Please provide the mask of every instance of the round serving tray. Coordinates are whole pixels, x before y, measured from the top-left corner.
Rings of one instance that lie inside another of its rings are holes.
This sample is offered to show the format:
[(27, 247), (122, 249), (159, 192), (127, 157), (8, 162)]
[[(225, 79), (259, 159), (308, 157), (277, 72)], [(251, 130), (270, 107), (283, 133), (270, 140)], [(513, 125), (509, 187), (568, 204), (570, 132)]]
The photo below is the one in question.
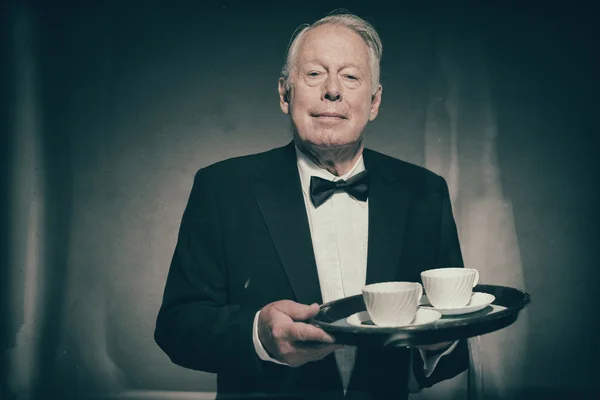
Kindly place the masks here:
[(481, 284), (476, 286), (472, 291), (489, 293), (495, 296), (493, 303), (481, 310), (468, 314), (445, 316), (429, 324), (396, 328), (384, 328), (369, 326), (358, 326), (348, 323), (346, 319), (356, 313), (366, 310), (362, 295), (357, 295), (326, 303), (321, 306), (319, 314), (309, 321), (334, 336), (337, 343), (358, 346), (410, 346), (423, 345), (469, 338), (493, 332), (505, 328), (517, 320), (519, 313), (530, 301), (529, 294), (515, 288), (503, 286)]

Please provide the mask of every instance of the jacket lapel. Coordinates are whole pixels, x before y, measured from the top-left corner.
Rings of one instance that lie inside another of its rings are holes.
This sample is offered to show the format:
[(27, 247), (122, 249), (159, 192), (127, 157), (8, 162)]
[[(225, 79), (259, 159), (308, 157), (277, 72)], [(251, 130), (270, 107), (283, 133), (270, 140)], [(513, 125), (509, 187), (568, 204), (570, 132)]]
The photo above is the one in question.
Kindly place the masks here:
[[(263, 173), (252, 180), (251, 184), (258, 204), (297, 301), (304, 304), (322, 303), (322, 298), (310, 232), (296, 161), (295, 149), (293, 142), (273, 152), (272, 160)], [(409, 191), (401, 175), (397, 174), (397, 165), (386, 165), (386, 161), (376, 154), (366, 149), (363, 154), (366, 168), (369, 172), (370, 179), (369, 200), (369, 224), (366, 284), (402, 279), (402, 274), (397, 265), (400, 257), (403, 236), (409, 204)]]
[(251, 184), (260, 209), (279, 257), (286, 273), (297, 302), (304, 304), (322, 303), (322, 299), (317, 270), (306, 211), (297, 167), (295, 150), (293, 142), (288, 145), (273, 152), (272, 161), (261, 175), (252, 180)]
[(366, 284), (398, 280), (402, 278), (399, 274), (398, 263), (400, 256), (403, 235), (409, 203), (409, 191), (405, 189), (405, 184), (400, 175), (394, 173), (397, 169), (396, 165), (384, 165), (384, 160), (369, 150), (365, 150), (363, 154), (366, 167), (369, 171), (370, 180), (369, 197), (369, 222), (367, 268)]

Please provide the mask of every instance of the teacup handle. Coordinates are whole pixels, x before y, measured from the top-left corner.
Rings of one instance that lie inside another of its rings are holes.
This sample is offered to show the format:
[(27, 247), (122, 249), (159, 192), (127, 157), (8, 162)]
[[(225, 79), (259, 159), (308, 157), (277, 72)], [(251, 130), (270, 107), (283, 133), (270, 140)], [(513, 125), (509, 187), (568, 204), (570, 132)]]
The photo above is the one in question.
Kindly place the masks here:
[(473, 285), (474, 288), (478, 283), (479, 281), (479, 274), (478, 270), (474, 269), (475, 273), (475, 279)]

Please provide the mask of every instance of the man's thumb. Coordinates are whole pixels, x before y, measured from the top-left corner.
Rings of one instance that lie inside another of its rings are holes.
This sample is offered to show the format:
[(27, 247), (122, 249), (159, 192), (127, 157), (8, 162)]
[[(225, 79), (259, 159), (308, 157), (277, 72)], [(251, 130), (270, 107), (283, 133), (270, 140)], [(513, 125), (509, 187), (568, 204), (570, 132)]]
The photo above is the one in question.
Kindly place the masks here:
[(310, 305), (306, 305), (297, 303), (290, 302), (284, 305), (286, 306), (280, 308), (280, 310), (286, 314), (291, 318), (296, 321), (303, 321), (312, 318), (318, 314), (320, 308), (318, 304), (314, 303)]

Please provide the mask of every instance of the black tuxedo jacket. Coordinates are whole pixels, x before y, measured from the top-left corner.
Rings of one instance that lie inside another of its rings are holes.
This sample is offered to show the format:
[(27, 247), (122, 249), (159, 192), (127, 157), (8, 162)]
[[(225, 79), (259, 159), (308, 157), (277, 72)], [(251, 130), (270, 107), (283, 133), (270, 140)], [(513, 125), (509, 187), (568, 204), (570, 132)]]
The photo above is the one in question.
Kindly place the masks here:
[[(218, 398), (284, 398), (343, 398), (343, 390), (333, 354), (320, 361), (293, 368), (262, 361), (257, 357), (252, 340), (253, 319), (257, 311), (267, 304), (278, 300), (290, 299), (303, 304), (322, 303), (315, 260), (297, 166), (294, 144), (262, 153), (223, 161), (198, 171), (183, 218), (156, 325), (155, 340), (173, 362), (184, 367), (218, 374)], [(442, 178), (424, 169), (365, 148), (363, 155), (370, 178), (367, 283), (390, 281), (420, 281), (420, 272), (425, 269), (463, 264), (446, 182)], [(468, 367), (467, 343), (461, 342), (451, 354), (442, 358), (433, 375), (425, 380), (420, 356), (416, 355), (414, 365), (409, 365), (410, 348), (358, 350), (355, 367), (346, 397), (370, 399), (402, 399), (407, 397), (408, 368), (414, 367), (417, 379), (423, 388), (454, 376)]]

